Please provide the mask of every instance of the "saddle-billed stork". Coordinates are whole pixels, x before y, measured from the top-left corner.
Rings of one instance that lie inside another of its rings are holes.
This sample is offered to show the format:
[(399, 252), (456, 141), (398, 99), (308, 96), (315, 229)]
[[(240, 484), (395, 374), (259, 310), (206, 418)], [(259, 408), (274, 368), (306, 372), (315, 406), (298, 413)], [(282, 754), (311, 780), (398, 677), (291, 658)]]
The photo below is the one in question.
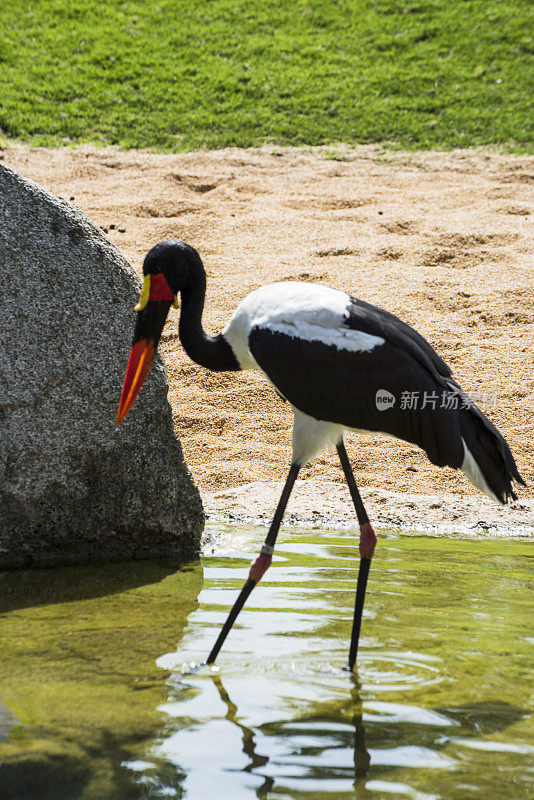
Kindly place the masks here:
[[(154, 246), (146, 256), (143, 265), (144, 281), (133, 340), (117, 415), (117, 424), (121, 423), (136, 398), (149, 371), (171, 305), (178, 307), (177, 295), (181, 295), (179, 337), (187, 353), (194, 362), (214, 371), (261, 370), (277, 392), (293, 406), (294, 418), (291, 467), (260, 556), (252, 562), (248, 578), (206, 662), (212, 664), (247, 597), (269, 567), (280, 524), (299, 470), (327, 446), (336, 446), (360, 525), (359, 551), (361, 557), (348, 667), (355, 664), (367, 577), (377, 538), (363, 505), (343, 442), (345, 429), (383, 432), (420, 446), (435, 465), (462, 469), (474, 485), (502, 505), (515, 496), (513, 481), (524, 484), (505, 439), (453, 380), (450, 369), (420, 334), (392, 314), (335, 289), (301, 282), (283, 282), (264, 286), (252, 292), (241, 302), (220, 335), (211, 338), (203, 331), (202, 320), (207, 278), (200, 256), (193, 247), (173, 239)], [(419, 403), (403, 402), (404, 397), (419, 398)]]

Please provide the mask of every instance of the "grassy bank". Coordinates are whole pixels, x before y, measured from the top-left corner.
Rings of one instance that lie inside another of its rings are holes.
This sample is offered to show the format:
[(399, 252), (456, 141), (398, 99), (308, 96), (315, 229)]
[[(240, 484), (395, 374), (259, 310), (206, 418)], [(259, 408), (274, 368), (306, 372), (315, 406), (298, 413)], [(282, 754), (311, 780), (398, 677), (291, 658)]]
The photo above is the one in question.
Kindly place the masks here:
[(51, 146), (82, 141), (169, 150), (256, 145), (268, 141), (285, 144), (390, 141), (407, 148), (471, 146), (499, 144), (523, 151), (529, 148), (527, 79), (532, 68), (532, 7), (528, 0), (424, 0), (338, 0), (302, 0), (287, 5), (274, 0), (154, 0), (139, 2), (75, 0), (3, 0), (0, 10), (0, 130), (8, 137)]

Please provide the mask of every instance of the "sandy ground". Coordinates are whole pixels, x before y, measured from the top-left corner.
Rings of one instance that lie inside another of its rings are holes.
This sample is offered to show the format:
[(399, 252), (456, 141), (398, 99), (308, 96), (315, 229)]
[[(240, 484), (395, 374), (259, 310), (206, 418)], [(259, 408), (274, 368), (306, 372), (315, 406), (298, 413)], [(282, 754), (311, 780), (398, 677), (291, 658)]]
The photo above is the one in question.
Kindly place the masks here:
[[(343, 289), (393, 312), (418, 329), (451, 366), (461, 386), (481, 404), (508, 441), (529, 487), (521, 492), (520, 501), (503, 511), (486, 502), (461, 473), (434, 467), (415, 446), (374, 434), (348, 434), (348, 450), (374, 520), (417, 524), (524, 526), (534, 520), (533, 407), (533, 259), (534, 159), (486, 152), (394, 153), (375, 146), (347, 148), (228, 150), (171, 155), (86, 148), (49, 150), (10, 145), (3, 151), (3, 162), (80, 207), (139, 270), (146, 250), (162, 239), (179, 237), (197, 247), (204, 261), (209, 281), (204, 323), (208, 332), (218, 332), (241, 298), (261, 284), (288, 279), (323, 283)], [(259, 520), (270, 514), (289, 463), (292, 413), (258, 373), (211, 374), (191, 363), (180, 348), (175, 314), (163, 335), (175, 424), (188, 462), (210, 513)], [(350, 512), (341, 484), (343, 475), (334, 455), (327, 452), (300, 473), (304, 480), (289, 512), (305, 519), (344, 520)]]

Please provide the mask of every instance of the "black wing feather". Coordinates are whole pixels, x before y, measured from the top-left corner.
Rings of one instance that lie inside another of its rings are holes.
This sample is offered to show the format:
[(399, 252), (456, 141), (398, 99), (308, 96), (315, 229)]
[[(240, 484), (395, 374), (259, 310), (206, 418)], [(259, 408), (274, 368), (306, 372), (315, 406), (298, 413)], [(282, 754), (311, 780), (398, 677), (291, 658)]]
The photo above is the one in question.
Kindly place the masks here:
[(436, 376), (448, 377), (452, 375), (450, 368), (438, 355), (422, 335), (391, 313), (358, 299), (351, 297), (351, 303), (347, 311), (348, 317), (345, 323), (346, 327), (382, 337), (391, 344), (409, 354)]
[[(334, 422), (346, 427), (387, 433), (417, 445), (423, 449), (434, 464), (459, 468), (465, 457), (463, 439), (483, 474), (487, 485), (501, 503), (514, 496), (512, 480), (524, 484), (507, 443), (495, 427), (469, 399), (454, 380), (449, 367), (418, 332), (392, 314), (352, 297), (348, 301), (343, 327), (382, 337), (385, 342), (368, 352), (355, 352), (325, 344), (321, 339), (310, 341), (297, 335), (293, 336), (260, 326), (253, 327), (249, 335), (249, 347), (257, 362), (281, 394), (296, 408), (317, 419)], [(419, 403), (414, 409), (402, 407), (403, 392), (416, 392), (419, 400), (437, 397), (436, 402)], [(381, 389), (390, 392), (395, 398), (394, 406), (383, 410), (377, 408), (376, 393)], [(452, 395), (457, 397), (457, 408), (445, 406), (441, 400)]]
[[(463, 450), (457, 413), (443, 407), (437, 414), (430, 405), (423, 409), (400, 409), (402, 392), (419, 392), (421, 398), (444, 391), (439, 372), (426, 348), (433, 353), (429, 345), (423, 348), (417, 339), (411, 339), (412, 345), (401, 347), (390, 340), (368, 352), (355, 352), (275, 331), (256, 325), (249, 334), (249, 348), (257, 362), (279, 392), (297, 408), (316, 419), (330, 421), (347, 427), (387, 433), (420, 446), (434, 464), (459, 467), (463, 459)], [(373, 318), (364, 332), (393, 339), (404, 346), (405, 338), (402, 326), (391, 333), (392, 323), (387, 319), (379, 331)], [(381, 389), (389, 392), (395, 396), (395, 406), (380, 411), (376, 404), (376, 392)], [(356, 319), (351, 315), (352, 328)]]

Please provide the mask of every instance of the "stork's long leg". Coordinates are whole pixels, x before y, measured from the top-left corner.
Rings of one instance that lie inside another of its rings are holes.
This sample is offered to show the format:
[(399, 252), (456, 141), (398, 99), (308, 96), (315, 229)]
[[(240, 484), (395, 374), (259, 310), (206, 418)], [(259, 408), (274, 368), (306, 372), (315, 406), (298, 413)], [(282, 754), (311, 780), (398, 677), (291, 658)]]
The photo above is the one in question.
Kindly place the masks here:
[(271, 564), (274, 546), (283, 516), (292, 490), (300, 469), (300, 464), (292, 464), (266, 539), (259, 556), (251, 565), (248, 579), (244, 585), (220, 633), (218, 638), (207, 659), (207, 664), (213, 664), (235, 620), (255, 586)]
[(337, 450), (357, 515), (360, 527), (360, 539), (359, 548), (361, 557), (358, 578), (348, 663), (348, 669), (352, 671), (356, 660), (358, 648), (366, 587), (371, 561), (376, 543), (376, 535), (370, 523), (359, 492), (346, 451), (343, 440), (337, 444)]

